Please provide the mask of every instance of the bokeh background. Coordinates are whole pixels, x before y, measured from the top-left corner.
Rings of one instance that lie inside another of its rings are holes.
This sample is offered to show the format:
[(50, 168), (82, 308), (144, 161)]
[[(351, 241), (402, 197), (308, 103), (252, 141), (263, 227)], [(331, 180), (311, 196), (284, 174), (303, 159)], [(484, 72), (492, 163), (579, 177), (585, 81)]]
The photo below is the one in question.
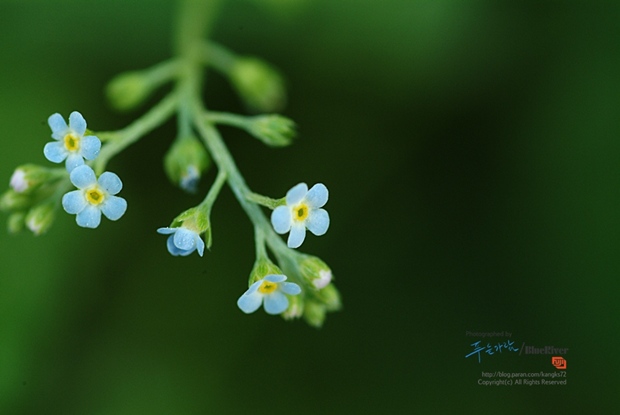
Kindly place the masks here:
[[(321, 331), (259, 312), (247, 317), (235, 307), (253, 263), (252, 228), (228, 189), (222, 193), (213, 211), (214, 247), (204, 257), (172, 258), (155, 230), (203, 197), (185, 195), (168, 183), (161, 169), (162, 158), (176, 131), (171, 121), (114, 159), (108, 168), (121, 176), (129, 209), (120, 222), (104, 221), (96, 231), (77, 228), (74, 217), (60, 212), (52, 229), (44, 236), (0, 234), (0, 414), (161, 414), (522, 413), (613, 413), (619, 384), (618, 331), (620, 159), (620, 3), (613, 1), (567, 2), (552, 1), (282, 0), (230, 0), (224, 5), (212, 37), (240, 53), (262, 56), (286, 73), (290, 101), (284, 113), (299, 123), (300, 139), (288, 149), (270, 149), (231, 128), (222, 131), (252, 190), (277, 197), (298, 181), (327, 183), (332, 227), (324, 237), (308, 237), (302, 250), (322, 257), (333, 268), (345, 309), (329, 317)], [(0, 4), (0, 176), (7, 184), (16, 165), (31, 162), (46, 164), (41, 150), (51, 135), (45, 121), (50, 114), (80, 110), (94, 131), (121, 128), (141, 113), (117, 114), (106, 105), (102, 91), (107, 81), (121, 71), (147, 67), (169, 57), (175, 1), (156, 0), (3, 0)], [(513, 353), (483, 357), (481, 364), (464, 356), (472, 350), (467, 331), (510, 331), (515, 344), (567, 347), (567, 386), (482, 387), (476, 383), (482, 371), (554, 371), (548, 356), (526, 357)], [(223, 77), (210, 73), (205, 96), (210, 108), (242, 113), (243, 107)]]

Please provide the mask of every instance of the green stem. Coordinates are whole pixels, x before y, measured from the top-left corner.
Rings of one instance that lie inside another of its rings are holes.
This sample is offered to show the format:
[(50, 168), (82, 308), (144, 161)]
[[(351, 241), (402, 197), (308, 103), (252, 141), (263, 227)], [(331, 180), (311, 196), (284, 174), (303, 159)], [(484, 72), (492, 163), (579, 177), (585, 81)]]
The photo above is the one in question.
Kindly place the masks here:
[(214, 160), (220, 169), (226, 172), (229, 185), (235, 196), (244, 210), (251, 220), (256, 226), (261, 228), (265, 235), (267, 243), (272, 250), (282, 252), (288, 249), (282, 240), (273, 230), (269, 222), (259, 207), (247, 199), (253, 194), (250, 190), (223, 141), (221, 136), (217, 130), (211, 123), (207, 121), (205, 116), (206, 110), (202, 105), (198, 95), (194, 99), (193, 111), (195, 124)]
[(174, 48), (177, 54), (183, 56), (190, 54), (197, 54), (204, 39), (207, 35), (212, 26), (214, 19), (221, 4), (221, 0), (182, 0), (181, 2), (176, 25), (177, 28)]
[(275, 199), (255, 193), (251, 192), (247, 197), (248, 200), (255, 203), (273, 210), (277, 207), (286, 203), (285, 198), (279, 199)]
[(265, 238), (264, 233), (260, 226), (254, 226), (255, 235), (255, 239), (256, 259), (258, 261), (262, 259), (268, 259), (265, 244)]
[(209, 111), (207, 115), (207, 119), (211, 122), (217, 124), (222, 124), (236, 127), (245, 130), (249, 129), (249, 123), (251, 123), (248, 117), (230, 113)]
[(183, 62), (183, 67), (176, 89), (179, 95), (179, 101), (182, 105), (181, 112), (186, 111), (190, 113), (194, 124), (220, 171), (225, 177), (233, 193), (246, 213), (267, 243), (273, 251), (282, 254), (288, 250), (281, 238), (274, 232), (268, 220), (257, 205), (249, 201), (248, 197), (252, 194), (223, 141), (218, 131), (208, 119), (208, 113), (201, 100), (201, 89), (203, 78), (202, 66), (205, 62), (205, 57), (201, 50), (204, 46), (204, 35), (209, 32), (215, 12), (220, 3), (220, 0), (183, 0), (178, 23), (179, 34), (177, 38), (175, 47)]
[(225, 171), (221, 170), (218, 173), (218, 174), (214, 183), (203, 201), (199, 206), (200, 209), (204, 209), (208, 215), (223, 185), (226, 181), (227, 176)]
[(156, 87), (162, 84), (175, 78), (178, 74), (180, 67), (180, 62), (176, 59), (172, 59), (167, 61), (162, 62), (144, 70), (143, 73), (148, 81), (148, 83), (154, 87)]
[(101, 174), (105, 168), (110, 159), (143, 136), (165, 122), (172, 114), (178, 103), (178, 98), (176, 94), (170, 94), (152, 108), (144, 115), (123, 129), (116, 132), (103, 132), (102, 134), (112, 137), (102, 148), (99, 155), (94, 163), (94, 169), (97, 174)]
[(203, 59), (215, 69), (219, 72), (225, 75), (231, 71), (235, 64), (235, 61), (239, 58), (234, 53), (221, 45), (210, 41), (202, 45), (202, 51)]

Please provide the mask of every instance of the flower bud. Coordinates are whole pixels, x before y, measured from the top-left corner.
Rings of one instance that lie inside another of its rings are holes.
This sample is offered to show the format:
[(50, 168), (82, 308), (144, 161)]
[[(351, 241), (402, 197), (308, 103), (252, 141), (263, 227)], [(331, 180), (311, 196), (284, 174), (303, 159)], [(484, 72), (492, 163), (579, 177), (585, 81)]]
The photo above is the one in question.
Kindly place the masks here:
[(322, 304), (313, 300), (307, 300), (304, 305), (303, 313), (303, 317), (308, 324), (317, 328), (321, 328), (326, 316), (326, 307)]
[(187, 192), (195, 193), (202, 174), (210, 165), (210, 158), (205, 148), (195, 136), (187, 136), (175, 140), (164, 159), (164, 166), (167, 176), (173, 183)]
[(16, 233), (20, 232), (23, 228), (25, 223), (25, 219), (26, 213), (22, 211), (18, 212), (15, 212), (8, 217), (7, 224), (7, 228), (10, 233)]
[(30, 193), (46, 181), (52, 178), (53, 174), (51, 170), (37, 165), (27, 164), (18, 167), (14, 172), (10, 180), (10, 187), (17, 193)]
[(331, 312), (340, 310), (342, 306), (340, 295), (334, 284), (329, 284), (326, 286), (317, 293), (317, 296), (322, 302), (325, 305), (326, 311)]
[(254, 117), (252, 121), (249, 125), (248, 132), (269, 146), (278, 147), (286, 146), (290, 144), (295, 136), (295, 123), (291, 120), (285, 117), (275, 114), (271, 115), (265, 115)]
[(153, 89), (146, 75), (139, 71), (132, 71), (120, 74), (111, 80), (106, 87), (106, 94), (109, 101), (113, 108), (123, 111), (133, 109), (143, 102), (150, 94)]
[(313, 287), (319, 291), (329, 285), (332, 279), (332, 271), (320, 258), (308, 255), (302, 255), (298, 261), (299, 271), (302, 277)]
[(55, 217), (55, 204), (52, 202), (47, 202), (38, 205), (31, 209), (26, 216), (25, 219), (26, 226), (36, 235), (40, 235), (46, 232), (51, 226)]
[(24, 209), (29, 207), (32, 203), (31, 197), (28, 195), (23, 193), (19, 193), (11, 189), (9, 189), (0, 196), (0, 210), (8, 212), (8, 211), (19, 210)]
[(275, 111), (283, 107), (285, 100), (285, 91), (283, 79), (276, 69), (259, 59), (250, 57), (243, 57), (236, 60), (229, 73), (231, 81), (238, 92), (247, 105), (256, 110), (263, 112), (268, 112)]
[(304, 302), (302, 296), (298, 295), (293, 296), (288, 296), (289, 304), (287, 309), (282, 313), (282, 317), (286, 320), (290, 320), (302, 317), (304, 309)]

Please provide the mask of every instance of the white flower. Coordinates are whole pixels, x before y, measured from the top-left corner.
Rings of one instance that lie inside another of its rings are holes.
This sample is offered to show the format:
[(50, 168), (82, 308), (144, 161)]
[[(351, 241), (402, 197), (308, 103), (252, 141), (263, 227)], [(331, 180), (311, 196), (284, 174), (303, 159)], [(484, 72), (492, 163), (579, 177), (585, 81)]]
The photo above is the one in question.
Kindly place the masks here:
[(282, 234), (290, 232), (287, 243), (288, 247), (295, 248), (300, 247), (305, 238), (306, 228), (311, 231), (314, 235), (320, 236), (327, 232), (330, 222), (329, 216), (326, 210), (320, 208), (326, 204), (328, 197), (328, 191), (325, 185), (321, 183), (315, 184), (309, 191), (306, 183), (300, 183), (288, 191), (286, 195), (286, 205), (277, 207), (272, 213), (271, 218), (272, 225), (277, 233)]
[(73, 111), (69, 117), (69, 124), (68, 127), (63, 117), (58, 113), (51, 115), (48, 119), (48, 123), (52, 131), (52, 136), (56, 141), (47, 143), (44, 148), (44, 155), (50, 162), (59, 163), (66, 159), (65, 165), (69, 173), (76, 167), (84, 164), (84, 158), (88, 160), (93, 160), (98, 156), (101, 146), (101, 142), (98, 137), (90, 135), (85, 136), (87, 123), (79, 112)]
[(264, 309), (269, 314), (279, 314), (285, 311), (289, 305), (289, 301), (285, 294), (294, 295), (301, 293), (301, 288), (297, 284), (284, 281), (288, 278), (284, 275), (270, 274), (252, 284), (249, 288), (238, 300), (237, 304), (240, 309), (247, 314), (254, 312), (264, 303)]

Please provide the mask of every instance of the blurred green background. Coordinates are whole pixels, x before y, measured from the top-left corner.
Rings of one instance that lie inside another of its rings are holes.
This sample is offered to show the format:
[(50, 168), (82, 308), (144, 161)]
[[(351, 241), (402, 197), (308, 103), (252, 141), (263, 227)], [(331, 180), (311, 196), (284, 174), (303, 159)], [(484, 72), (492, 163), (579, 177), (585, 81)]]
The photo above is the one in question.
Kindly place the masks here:
[[(252, 228), (228, 189), (223, 192), (213, 210), (214, 246), (204, 257), (172, 258), (156, 229), (203, 198), (184, 195), (168, 183), (161, 168), (163, 156), (176, 131), (172, 121), (114, 159), (108, 168), (121, 176), (129, 209), (120, 222), (104, 221), (96, 232), (76, 227), (74, 217), (60, 212), (53, 228), (44, 236), (0, 234), (0, 414), (174, 414), (507, 413), (605, 413), (617, 406), (619, 257), (620, 59), (620, 4), (616, 2), (393, 0), (230, 0), (224, 5), (212, 37), (236, 51), (266, 58), (286, 74), (290, 95), (285, 114), (299, 123), (300, 139), (288, 149), (270, 149), (230, 128), (222, 131), (252, 190), (277, 197), (299, 181), (329, 185), (331, 228), (323, 238), (309, 237), (302, 250), (319, 256), (332, 266), (345, 309), (329, 316), (321, 331), (259, 312), (247, 317), (235, 307), (253, 263)], [(120, 129), (140, 113), (116, 114), (105, 103), (102, 92), (107, 81), (121, 71), (147, 67), (169, 57), (175, 1), (4, 0), (0, 2), (0, 175), (7, 183), (16, 165), (31, 162), (46, 164), (41, 148), (49, 140), (48, 115), (79, 110), (94, 130)], [(567, 386), (484, 387), (477, 384), (481, 371), (555, 371), (547, 356), (496, 355), (465, 359), (475, 338), (464, 336), (467, 331), (510, 331), (515, 344), (567, 347)], [(223, 78), (210, 72), (205, 97), (210, 108), (242, 113), (243, 107)]]

